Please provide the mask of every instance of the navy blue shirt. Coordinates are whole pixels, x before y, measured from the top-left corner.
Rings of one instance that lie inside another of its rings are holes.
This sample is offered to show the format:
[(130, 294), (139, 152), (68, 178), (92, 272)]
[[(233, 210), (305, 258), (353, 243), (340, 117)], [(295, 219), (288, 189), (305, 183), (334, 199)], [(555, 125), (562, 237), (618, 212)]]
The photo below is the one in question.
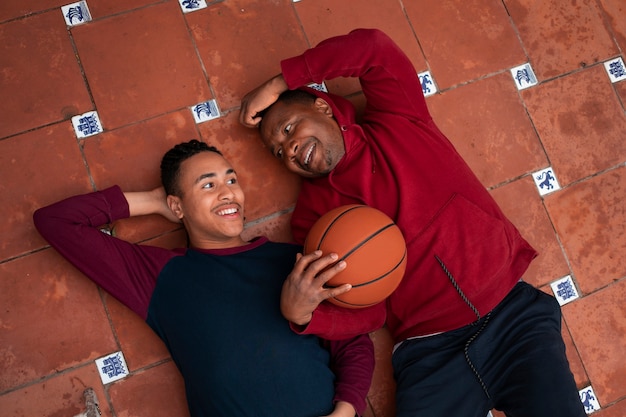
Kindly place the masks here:
[[(329, 355), (315, 336), (299, 336), (292, 331), (280, 311), (280, 294), (284, 278), (289, 274), (299, 246), (268, 242), (252, 250), (221, 256), (190, 250), (183, 256), (172, 258), (161, 272), (149, 306), (147, 322), (165, 342), (175, 362), (185, 377), (187, 399), (193, 417), (224, 416), (319, 416), (331, 413), (334, 390), (334, 376), (329, 367)], [(202, 392), (199, 387), (212, 387), (212, 393)], [(293, 386), (293, 381), (298, 381), (297, 390)]]

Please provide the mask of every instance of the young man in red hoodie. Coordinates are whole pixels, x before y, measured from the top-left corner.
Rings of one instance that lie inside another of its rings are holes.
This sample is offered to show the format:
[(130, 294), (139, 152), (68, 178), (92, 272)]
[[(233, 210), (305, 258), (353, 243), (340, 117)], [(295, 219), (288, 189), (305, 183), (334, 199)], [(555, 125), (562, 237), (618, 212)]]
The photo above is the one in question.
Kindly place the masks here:
[[(345, 204), (365, 204), (380, 209), (396, 221), (407, 241), (407, 272), (398, 289), (383, 303), (361, 310), (343, 310), (322, 301), (350, 288), (327, 289), (315, 280), (290, 279), (283, 289), (281, 308), (295, 332), (337, 338), (371, 331), (386, 323), (396, 344), (392, 362), (397, 383), (396, 405), (398, 417), (458, 415), (484, 417), (491, 408), (502, 410), (510, 416), (585, 416), (567, 360), (561, 333), (561, 313), (556, 300), (520, 280), (536, 253), (507, 218), (446, 137), (437, 128), (428, 111), (418, 77), (409, 59), (389, 37), (377, 30), (358, 29), (344, 36), (329, 38), (303, 54), (280, 62), (282, 72), (251, 92), (242, 101), (240, 121), (248, 127), (259, 126), (262, 139), (273, 154), (284, 162), (288, 169), (304, 177), (292, 222), (294, 237), (301, 243), (314, 222), (330, 209)], [(357, 124), (352, 104), (340, 97), (303, 86), (339, 77), (358, 77), (367, 101), (361, 123)]]
[[(283, 282), (288, 275), (315, 275), (333, 261), (328, 255), (312, 254), (300, 257), (301, 246), (272, 242), (263, 236), (246, 242), (241, 236), (244, 225), (244, 195), (233, 166), (215, 149), (195, 140), (174, 146), (164, 157), (161, 166), (163, 188), (145, 192), (124, 192), (116, 186), (92, 193), (72, 197), (35, 211), (34, 222), (41, 235), (63, 256), (92, 280), (144, 319), (165, 343), (184, 379), (189, 410), (192, 417), (234, 416), (351, 417), (364, 412), (374, 364), (372, 343), (367, 335), (348, 340), (323, 342), (314, 336), (303, 338), (291, 331), (278, 306)], [(183, 223), (189, 237), (189, 248), (168, 249), (130, 243), (101, 232), (100, 227), (123, 218), (155, 213)], [(323, 280), (341, 270), (340, 265), (319, 276)]]

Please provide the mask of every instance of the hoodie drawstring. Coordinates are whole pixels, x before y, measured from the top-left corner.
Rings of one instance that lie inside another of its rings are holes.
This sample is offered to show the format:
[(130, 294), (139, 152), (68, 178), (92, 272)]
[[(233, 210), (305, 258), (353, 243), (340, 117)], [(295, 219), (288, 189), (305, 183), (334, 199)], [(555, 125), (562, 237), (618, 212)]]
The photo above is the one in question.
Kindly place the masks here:
[[(491, 315), (490, 311), (484, 318), (482, 325), (474, 335), (468, 339), (464, 347), (464, 355), (467, 363), (477, 378), (480, 385), (488, 398), (491, 399), (485, 383), (484, 382), (469, 356), (469, 348), (472, 343), (486, 327), (489, 321)], [(478, 310), (471, 302), (462, 290), (456, 280), (440, 258), (436, 254), (435, 256), (437, 261), (464, 302), (470, 307), (477, 317), (477, 320), (472, 325), (478, 324), (481, 318), (480, 312)]]

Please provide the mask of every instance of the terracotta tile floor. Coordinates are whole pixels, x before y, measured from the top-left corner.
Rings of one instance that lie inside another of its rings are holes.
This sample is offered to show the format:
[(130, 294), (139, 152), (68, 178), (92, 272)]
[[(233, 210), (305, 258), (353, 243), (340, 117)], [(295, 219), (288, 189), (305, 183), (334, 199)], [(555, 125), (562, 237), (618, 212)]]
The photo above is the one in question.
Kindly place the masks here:
[[(626, 415), (626, 151), (626, 81), (613, 82), (603, 64), (626, 54), (626, 5), (623, 0), (495, 0), (477, 1), (455, 0), (325, 0), (279, 1), (225, 0), (186, 14), (176, 0), (87, 0), (94, 21), (67, 28), (61, 9), (64, 0), (2, 1), (0, 16), (0, 217), (4, 219), (0, 249), (0, 416), (74, 416), (83, 410), (82, 390), (94, 386), (105, 416), (187, 416), (181, 379), (161, 342), (140, 319), (71, 267), (36, 234), (31, 219), (34, 209), (67, 196), (117, 184), (130, 191), (158, 186), (157, 164), (166, 148), (196, 136), (220, 147), (238, 168), (247, 194), (249, 235), (264, 233), (277, 240), (289, 240), (288, 219), (299, 185), (261, 146), (255, 134), (236, 123), (241, 95), (279, 71), (278, 60), (296, 54), (326, 38), (359, 27), (377, 27), (387, 32), (407, 52), (418, 72), (429, 70), (439, 91), (426, 99), (435, 119), (514, 222), (541, 253), (525, 278), (550, 294), (552, 282), (570, 275), (581, 297), (562, 306), (567, 352), (579, 389), (591, 386), (602, 409), (595, 415), (616, 417)], [(393, 416), (393, 379), (389, 372), (390, 343), (384, 331), (374, 332), (378, 362), (367, 416)], [(163, 219), (151, 217), (120, 222), (116, 230), (123, 238), (174, 247), (186, 241), (183, 232)], [(131, 375), (103, 386), (94, 360), (118, 351), (123, 351)], [(105, 132), (78, 140), (69, 119), (96, 109)], [(215, 98), (222, 117), (196, 125), (191, 106)], [(562, 189), (541, 196), (532, 175), (550, 166)], [(363, 102), (358, 83), (350, 80), (328, 81), (329, 90), (348, 96), (360, 108)], [(539, 84), (518, 91), (511, 69), (530, 62)]]

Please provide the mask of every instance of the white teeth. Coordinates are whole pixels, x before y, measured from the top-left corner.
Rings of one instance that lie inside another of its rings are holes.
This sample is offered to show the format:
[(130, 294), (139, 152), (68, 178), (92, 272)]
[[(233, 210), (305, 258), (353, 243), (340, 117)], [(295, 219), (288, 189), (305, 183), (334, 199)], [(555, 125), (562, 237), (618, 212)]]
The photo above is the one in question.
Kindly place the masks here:
[(227, 215), (236, 213), (239, 210), (235, 208), (231, 208), (229, 209), (221, 210), (216, 214), (221, 215)]
[(309, 164), (312, 152), (315, 147), (315, 145), (312, 145), (309, 149), (305, 157), (304, 161), (304, 165), (308, 165)]

